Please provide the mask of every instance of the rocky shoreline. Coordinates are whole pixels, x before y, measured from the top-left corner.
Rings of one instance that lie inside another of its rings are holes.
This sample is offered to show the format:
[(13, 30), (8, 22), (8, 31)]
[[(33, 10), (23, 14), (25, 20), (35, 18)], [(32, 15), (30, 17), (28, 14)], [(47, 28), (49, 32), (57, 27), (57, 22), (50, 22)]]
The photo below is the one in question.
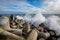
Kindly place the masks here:
[(32, 23), (32, 25), (28, 23), (21, 19), (13, 18), (13, 15), (11, 15), (8, 17), (4, 16), (0, 16), (0, 22), (1, 20), (0, 25), (0, 40), (60, 40), (60, 35), (56, 35), (55, 31), (48, 28), (44, 25), (44, 23), (39, 24), (38, 28), (37, 26), (36, 28)]

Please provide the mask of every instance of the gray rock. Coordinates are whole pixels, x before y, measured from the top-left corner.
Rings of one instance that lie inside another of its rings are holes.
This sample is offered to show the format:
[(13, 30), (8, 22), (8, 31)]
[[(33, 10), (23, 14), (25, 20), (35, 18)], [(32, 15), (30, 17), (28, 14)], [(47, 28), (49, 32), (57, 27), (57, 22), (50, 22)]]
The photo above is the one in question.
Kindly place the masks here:
[(46, 40), (44, 38), (40, 38), (39, 40)]

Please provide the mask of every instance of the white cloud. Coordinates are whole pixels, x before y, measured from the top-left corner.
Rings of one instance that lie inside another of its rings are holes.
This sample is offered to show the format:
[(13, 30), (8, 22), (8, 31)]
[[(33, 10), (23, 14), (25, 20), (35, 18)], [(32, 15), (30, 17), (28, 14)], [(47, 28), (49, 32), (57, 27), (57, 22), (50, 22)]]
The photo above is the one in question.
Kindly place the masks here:
[[(5, 0), (6, 1), (2, 0), (1, 0), (0, 5), (1, 10), (6, 11), (13, 11), (22, 12), (31, 13), (40, 12), (41, 10), (41, 9), (34, 6), (26, 2), (26, 0), (25, 1), (21, 0), (23, 1), (19, 0), (18, 1), (16, 0), (7, 0), (9, 1)], [(2, 4), (2, 2), (3, 2), (3, 3)]]
[[(27, 0), (7, 0), (9, 1), (5, 0), (0, 0), (0, 9), (4, 11), (16, 11), (20, 12), (33, 13), (42, 13), (51, 14), (55, 14), (59, 13), (60, 15), (60, 0), (44, 0), (43, 4), (41, 5), (43, 5), (42, 8), (38, 8), (28, 3), (27, 4)], [(3, 3), (2, 4), (2, 2), (3, 2)], [(10, 7), (11, 7), (11, 8), (10, 9)], [(13, 9), (15, 10), (12, 10)]]
[(51, 14), (55, 13), (53, 14), (60, 14), (60, 0), (47, 0), (43, 3), (44, 7), (43, 9), (45, 10), (45, 13)]

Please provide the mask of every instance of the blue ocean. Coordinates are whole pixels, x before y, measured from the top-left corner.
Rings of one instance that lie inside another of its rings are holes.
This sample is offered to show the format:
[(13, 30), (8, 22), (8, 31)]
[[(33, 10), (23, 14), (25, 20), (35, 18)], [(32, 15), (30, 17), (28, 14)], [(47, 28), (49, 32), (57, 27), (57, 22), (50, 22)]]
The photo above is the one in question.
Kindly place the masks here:
[[(46, 18), (51, 16), (54, 15), (60, 17), (60, 14), (41, 14), (46, 17)], [(25, 14), (13, 14), (14, 17), (18, 15), (23, 17), (23, 16), (27, 15)], [(0, 14), (1, 15), (6, 16), (10, 16), (10, 14)], [(29, 15), (32, 17), (33, 17), (37, 14), (27, 14)]]

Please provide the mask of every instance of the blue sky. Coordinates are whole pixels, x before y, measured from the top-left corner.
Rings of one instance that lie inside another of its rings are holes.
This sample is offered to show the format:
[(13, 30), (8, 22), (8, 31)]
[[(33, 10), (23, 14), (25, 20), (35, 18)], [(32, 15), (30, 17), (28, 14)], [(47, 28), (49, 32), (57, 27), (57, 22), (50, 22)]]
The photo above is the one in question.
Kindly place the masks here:
[[(31, 13), (32, 11), (32, 13), (36, 11), (40, 10), (40, 9), (42, 6), (43, 0), (0, 0), (0, 11), (16, 11), (14, 12), (18, 11), (16, 12), (22, 12)], [(27, 10), (27, 11), (26, 12), (26, 10)]]
[(0, 0), (0, 11), (6, 11), (19, 12), (32, 13), (50, 13), (48, 14), (55, 13), (60, 13), (60, 0)]
[(42, 7), (44, 0), (27, 0), (29, 4), (30, 4), (36, 7), (40, 7), (38, 8)]
[[(31, 5), (33, 6), (29, 6), (26, 8), (34, 6), (39, 8), (42, 7), (42, 4), (44, 0), (0, 0), (0, 9), (8, 9), (9, 10), (10, 9), (15, 10), (20, 9), (20, 6), (22, 6), (17, 4), (20, 4), (25, 5), (19, 2), (23, 2)], [(8, 8), (3, 8), (6, 7)], [(23, 8), (24, 8), (24, 7), (23, 6)]]

